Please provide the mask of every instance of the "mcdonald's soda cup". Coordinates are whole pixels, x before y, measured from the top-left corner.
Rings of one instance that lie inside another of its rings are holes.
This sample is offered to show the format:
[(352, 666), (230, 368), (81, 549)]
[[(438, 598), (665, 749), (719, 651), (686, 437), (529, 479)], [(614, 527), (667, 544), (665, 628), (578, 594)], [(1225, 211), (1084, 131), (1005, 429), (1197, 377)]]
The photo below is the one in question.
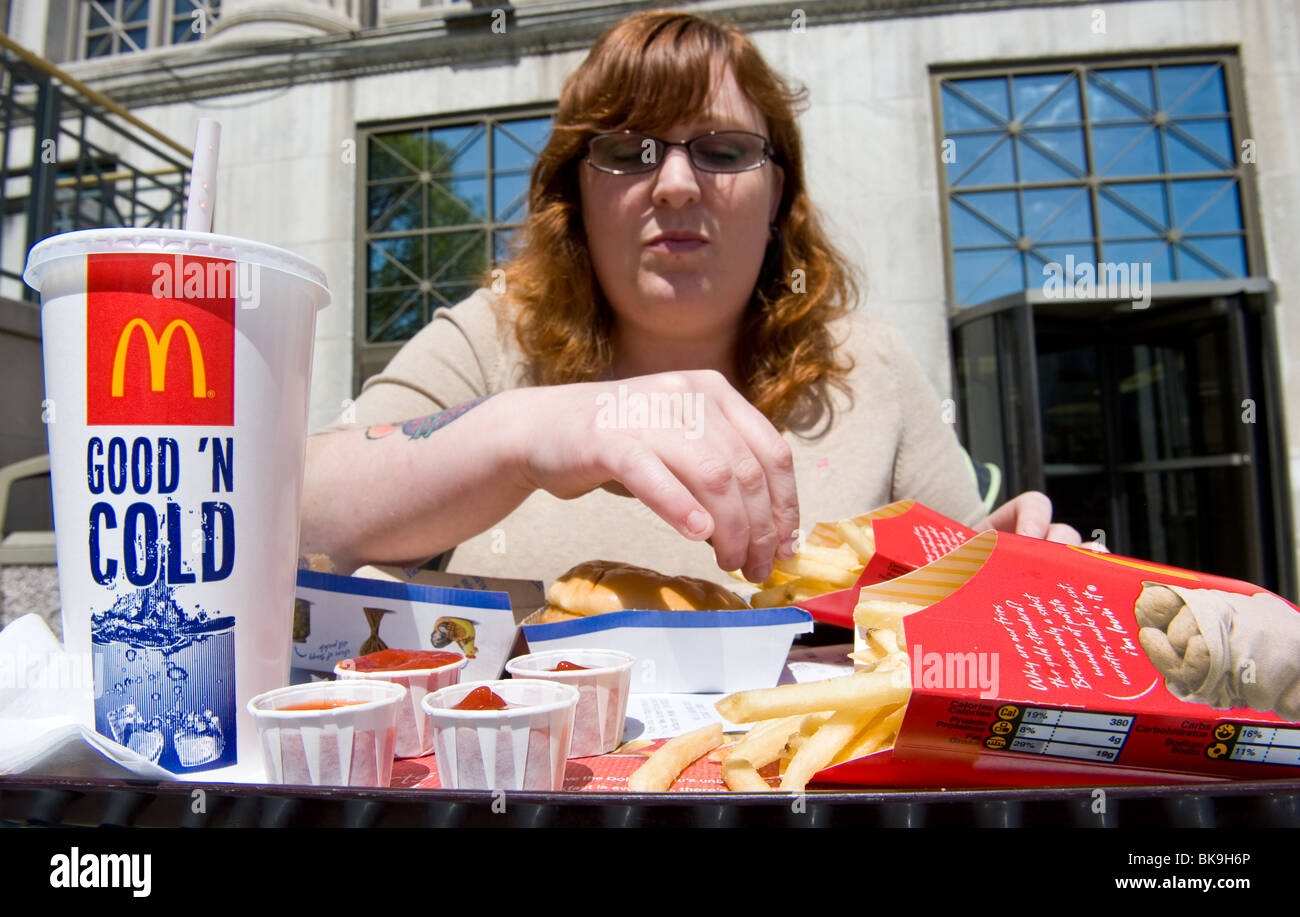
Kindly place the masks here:
[(330, 301), (323, 271), (287, 251), (237, 238), (167, 229), (100, 229), (54, 236), (32, 247), (23, 279), (41, 294), (47, 420), (64, 640), (69, 650), (91, 660), (96, 730), (178, 775), (198, 774), (205, 780), (257, 781), (263, 778), (256, 728), (245, 708), (250, 698), (288, 683), (311, 355), (316, 313)]

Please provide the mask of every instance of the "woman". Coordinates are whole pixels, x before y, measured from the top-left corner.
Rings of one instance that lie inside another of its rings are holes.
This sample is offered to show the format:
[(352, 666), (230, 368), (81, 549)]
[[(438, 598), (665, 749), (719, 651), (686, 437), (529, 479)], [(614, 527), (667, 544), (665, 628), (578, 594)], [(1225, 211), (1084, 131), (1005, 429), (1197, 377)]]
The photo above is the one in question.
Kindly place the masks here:
[(605, 33), (564, 87), (551, 139), (534, 167), (524, 242), (497, 295), (484, 290), (435, 318), (364, 390), (354, 408), (365, 429), (338, 430), (309, 440), (302, 551), (328, 554), (342, 570), (367, 562), (417, 562), (457, 545), (450, 570), (549, 579), (580, 560), (605, 557), (726, 581), (722, 570), (741, 569), (752, 582), (767, 578), (775, 558), (790, 556), (800, 527), (861, 512), (894, 499), (914, 498), (967, 523), (1079, 541), (1069, 527), (1050, 528), (1050, 505), (1041, 494), (1022, 494), (985, 520), (958, 444), (931, 388), (895, 330), (854, 313), (857, 287), (820, 227), (803, 185), (802, 146), (793, 115), (802, 98), (772, 72), (743, 34), (689, 13), (659, 11), (633, 15)]

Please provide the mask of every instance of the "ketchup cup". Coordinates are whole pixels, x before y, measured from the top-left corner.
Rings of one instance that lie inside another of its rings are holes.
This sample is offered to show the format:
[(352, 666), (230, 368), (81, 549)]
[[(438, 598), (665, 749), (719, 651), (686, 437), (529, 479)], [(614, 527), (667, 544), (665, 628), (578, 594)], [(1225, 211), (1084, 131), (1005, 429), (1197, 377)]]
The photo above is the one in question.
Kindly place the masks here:
[[(490, 789), (557, 791), (563, 788), (565, 763), (568, 756), (579, 692), (572, 686), (549, 681), (520, 679), (461, 683), (427, 695), (422, 702), (433, 730), (438, 773), (444, 789)], [(504, 709), (452, 709), (478, 687), (487, 687), (509, 705)]]
[(257, 727), (269, 780), (279, 784), (386, 787), (390, 785), (396, 732), (397, 709), (407, 692), (402, 686), (380, 681), (356, 680), (303, 684), (272, 690), (252, 698), (246, 706)]
[[(429, 668), (383, 669), (358, 671), (358, 658), (346, 659), (336, 664), (334, 671), (336, 677), (340, 679), (385, 681), (405, 687), (409, 692), (398, 707), (396, 757), (403, 758), (424, 756), (433, 752), (433, 736), (421, 704), (424, 697), (429, 693), (459, 682), (461, 671), (468, 663), (468, 659), (462, 656), (444, 665)], [(438, 654), (448, 656), (457, 654)]]
[[(618, 651), (593, 649), (566, 649), (541, 652), (518, 657), (507, 662), (505, 669), (514, 679), (545, 679), (573, 686), (579, 691), (570, 757), (584, 757), (605, 754), (615, 749), (622, 742), (634, 657)], [(563, 662), (583, 667), (570, 670), (555, 671), (556, 666)]]

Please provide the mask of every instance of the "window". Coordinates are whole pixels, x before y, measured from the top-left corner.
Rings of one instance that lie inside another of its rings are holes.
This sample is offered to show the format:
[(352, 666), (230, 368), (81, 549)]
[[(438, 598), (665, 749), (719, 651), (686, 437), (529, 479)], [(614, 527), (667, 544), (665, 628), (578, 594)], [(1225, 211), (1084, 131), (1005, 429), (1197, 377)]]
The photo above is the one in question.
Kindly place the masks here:
[[(1294, 596), (1296, 581), (1276, 350), (1275, 291), (1264, 274), (1244, 112), (1235, 57), (1185, 54), (1154, 59), (947, 73), (933, 77), (936, 104), (940, 110), (942, 206), (949, 252), (948, 279), (957, 400), (964, 441), (975, 458), (1000, 465), (1009, 495), (1029, 489), (1046, 491), (1059, 518), (1119, 553), (1235, 577)], [(1062, 273), (1076, 282), (1063, 292), (1048, 281)]]
[(362, 306), (357, 335), (360, 380), (381, 368), (401, 344), (421, 329), (438, 308), (453, 305), (473, 293), (486, 269), (507, 259), (511, 237), (526, 217), (530, 171), (548, 138), (552, 121), (549, 114), (523, 113), (466, 120), (439, 119), (396, 127), (373, 128), (363, 132), (361, 145), (365, 155), (358, 285)]
[(220, 11), (220, 0), (80, 0), (80, 37), (77, 43), (78, 56), (85, 59), (142, 51), (148, 48), (197, 41), (203, 36)]
[(1029, 68), (1009, 72), (939, 77), (938, 84), (944, 133), (943, 155), (948, 229), (951, 241), (950, 300), (958, 309), (1044, 284), (1047, 264), (1147, 264), (1153, 283), (1246, 277), (1254, 272), (1241, 191), (1241, 135), (1229, 103), (1228, 57), (1205, 56), (1143, 62)]

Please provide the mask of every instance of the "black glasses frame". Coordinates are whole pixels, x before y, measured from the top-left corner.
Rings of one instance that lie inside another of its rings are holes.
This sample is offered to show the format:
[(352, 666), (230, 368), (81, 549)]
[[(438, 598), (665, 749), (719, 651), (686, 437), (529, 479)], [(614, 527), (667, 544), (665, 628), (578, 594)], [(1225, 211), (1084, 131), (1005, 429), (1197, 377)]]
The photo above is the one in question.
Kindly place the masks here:
[[(717, 174), (737, 174), (759, 168), (769, 161), (776, 161), (776, 152), (769, 139), (754, 132), (738, 130), (714, 130), (685, 141), (669, 141), (640, 131), (624, 130), (616, 132), (597, 134), (588, 140), (586, 161), (591, 167), (608, 174), (622, 175), (629, 174), (646, 174), (657, 170), (666, 156), (667, 148), (677, 146), (685, 147), (692, 166), (701, 171)], [(696, 158), (694, 145), (703, 140), (720, 135), (741, 134), (760, 139), (763, 143), (763, 156), (757, 163), (737, 169), (718, 169), (702, 165)], [(593, 146), (599, 141), (605, 138), (627, 136), (639, 137), (653, 141), (656, 146), (655, 161), (643, 164), (645, 168), (629, 169), (614, 169), (600, 165), (592, 159)]]

